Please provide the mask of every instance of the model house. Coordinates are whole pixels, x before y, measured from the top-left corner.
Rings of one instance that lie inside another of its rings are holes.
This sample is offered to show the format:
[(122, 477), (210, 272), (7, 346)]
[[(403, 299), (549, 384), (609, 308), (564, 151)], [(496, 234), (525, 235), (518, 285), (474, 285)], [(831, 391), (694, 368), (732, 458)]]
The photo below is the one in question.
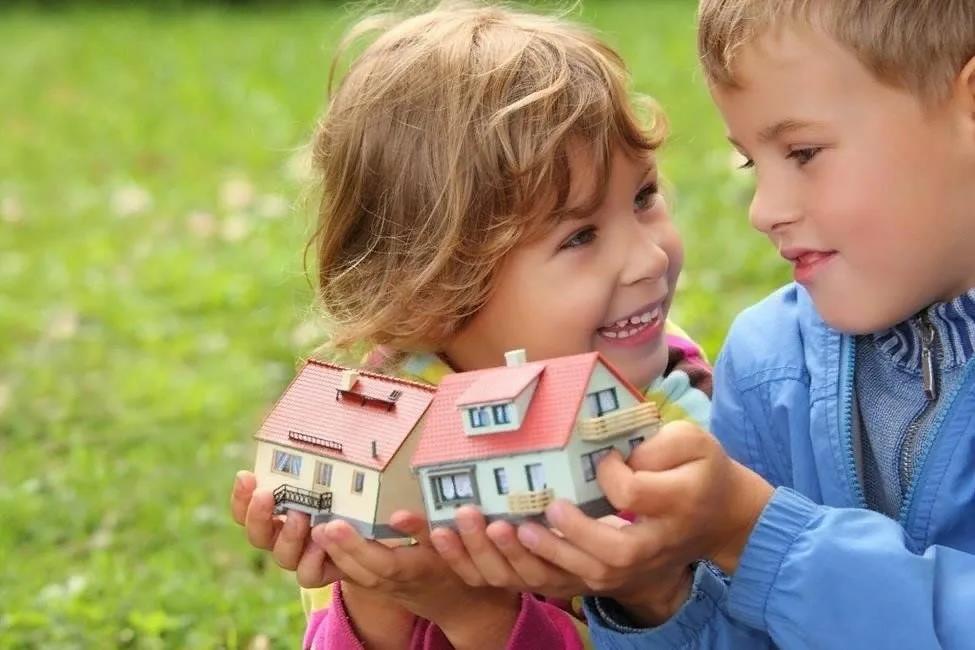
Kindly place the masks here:
[(312, 526), (338, 517), (348, 521), (366, 538), (401, 537), (387, 526), (389, 517), (396, 509), (408, 509), (419, 512), (422, 507), (421, 495), (408, 463), (418, 443), (419, 424), (434, 395), (433, 388), (420, 384), (309, 359), (271, 411), (255, 436), (257, 443), (255, 471), (259, 486), (272, 488), (279, 512), (292, 509), (308, 512)]
[(613, 512), (595, 481), (595, 468), (600, 458), (614, 447), (625, 455), (659, 427), (659, 412), (597, 352), (527, 363), (523, 350), (506, 353), (506, 366), (445, 376), (438, 389), (423, 424), (423, 432), (412, 462), (422, 490), (425, 510), (432, 525), (452, 523), (455, 508), (466, 503), (477, 505), (488, 520), (536, 518), (553, 499), (566, 497), (593, 517)]

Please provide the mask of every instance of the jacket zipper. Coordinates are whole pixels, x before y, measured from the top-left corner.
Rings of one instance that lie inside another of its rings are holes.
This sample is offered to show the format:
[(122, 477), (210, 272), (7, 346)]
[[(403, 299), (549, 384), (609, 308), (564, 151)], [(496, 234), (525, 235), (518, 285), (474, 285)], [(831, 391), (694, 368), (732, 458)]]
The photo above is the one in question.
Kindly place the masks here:
[(924, 394), (927, 401), (925, 405), (909, 426), (901, 445), (899, 455), (899, 473), (901, 492), (904, 497), (910, 490), (915, 472), (921, 426), (932, 410), (936, 407), (939, 395), (938, 366), (940, 359), (940, 349), (937, 345), (938, 341), (937, 331), (931, 323), (926, 314), (922, 314), (920, 318), (919, 331), (921, 339), (921, 369)]

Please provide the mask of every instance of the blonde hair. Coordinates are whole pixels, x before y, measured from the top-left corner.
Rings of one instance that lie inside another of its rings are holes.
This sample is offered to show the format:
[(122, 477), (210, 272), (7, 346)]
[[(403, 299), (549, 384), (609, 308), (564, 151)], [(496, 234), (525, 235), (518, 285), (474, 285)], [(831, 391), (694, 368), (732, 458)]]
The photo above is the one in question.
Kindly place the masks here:
[(659, 147), (666, 126), (651, 102), (646, 126), (642, 126), (627, 95), (627, 72), (618, 54), (585, 29), (560, 19), (496, 7), (453, 2), (413, 16), (382, 15), (366, 19), (353, 28), (340, 47), (340, 53), (367, 34), (379, 34), (354, 61), (332, 97), (313, 140), (313, 163), (321, 184), (318, 229), (308, 246), (317, 251), (319, 296), (331, 326), (331, 349), (363, 341), (407, 350), (434, 349), (486, 303), (498, 264), (514, 246), (555, 221), (576, 216), (566, 203), (569, 191), (569, 148), (584, 147), (596, 190), (579, 212), (590, 209), (602, 201), (611, 153), (617, 146), (637, 155)]
[(698, 19), (698, 49), (709, 83), (736, 88), (734, 65), (736, 51), (770, 29), (784, 25), (807, 24), (822, 29), (853, 53), (878, 80), (896, 87), (903, 87), (931, 104), (946, 99), (953, 81), (964, 66), (975, 54), (975, 6), (971, 0), (700, 0)]

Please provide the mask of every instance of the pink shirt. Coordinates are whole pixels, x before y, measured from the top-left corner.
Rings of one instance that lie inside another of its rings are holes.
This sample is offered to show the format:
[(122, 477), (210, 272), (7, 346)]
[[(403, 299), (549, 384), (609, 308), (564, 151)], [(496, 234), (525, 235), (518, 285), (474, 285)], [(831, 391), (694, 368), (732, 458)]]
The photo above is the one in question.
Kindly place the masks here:
[[(521, 608), (511, 635), (505, 647), (508, 650), (535, 650), (542, 648), (573, 650), (583, 650), (583, 645), (570, 614), (549, 603), (528, 594), (522, 594)], [(313, 612), (310, 617), (303, 644), (304, 650), (365, 650), (355, 634), (342, 599), (340, 582), (334, 584), (331, 606), (327, 608)], [(451, 645), (441, 630), (430, 622), (417, 618), (408, 650), (451, 650)]]

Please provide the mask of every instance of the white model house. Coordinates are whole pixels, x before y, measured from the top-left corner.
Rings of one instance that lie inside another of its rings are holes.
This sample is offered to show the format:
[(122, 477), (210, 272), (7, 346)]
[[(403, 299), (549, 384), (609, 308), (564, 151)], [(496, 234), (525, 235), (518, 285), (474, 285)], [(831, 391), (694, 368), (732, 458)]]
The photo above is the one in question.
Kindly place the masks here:
[(420, 441), (411, 463), (420, 483), (426, 513), (432, 525), (452, 523), (454, 508), (467, 503), (478, 505), (488, 520), (536, 518), (555, 497), (571, 500), (593, 517), (613, 511), (595, 481), (595, 467), (600, 457), (615, 447), (626, 456), (630, 449), (659, 428), (659, 412), (597, 352), (527, 363), (523, 350), (506, 353), (507, 366), (448, 375), (442, 381), (424, 420)]

